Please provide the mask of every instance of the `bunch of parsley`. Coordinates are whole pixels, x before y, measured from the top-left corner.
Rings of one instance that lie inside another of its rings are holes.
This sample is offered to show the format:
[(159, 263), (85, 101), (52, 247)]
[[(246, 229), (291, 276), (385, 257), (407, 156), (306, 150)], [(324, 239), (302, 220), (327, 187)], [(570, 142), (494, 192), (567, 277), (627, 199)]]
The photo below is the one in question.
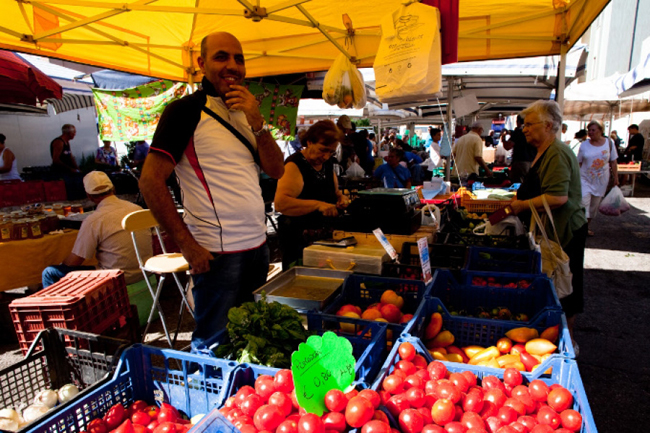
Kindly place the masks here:
[(292, 352), (298, 349), (298, 345), (306, 340), (311, 333), (303, 327), (300, 315), (292, 307), (276, 302), (266, 303), (266, 294), (262, 292), (262, 300), (255, 302), (246, 302), (240, 307), (231, 308), (228, 313), (227, 339), (214, 350), (217, 357), (227, 359), (235, 359), (241, 363), (245, 362), (279, 368), (290, 368)]

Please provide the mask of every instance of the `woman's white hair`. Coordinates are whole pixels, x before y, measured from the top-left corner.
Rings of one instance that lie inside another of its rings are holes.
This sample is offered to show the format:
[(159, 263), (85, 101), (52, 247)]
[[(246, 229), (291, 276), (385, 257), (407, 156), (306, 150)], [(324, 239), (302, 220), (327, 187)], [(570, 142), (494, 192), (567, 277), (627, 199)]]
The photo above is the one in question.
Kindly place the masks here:
[(557, 102), (550, 100), (538, 100), (530, 105), (520, 113), (525, 118), (528, 114), (537, 113), (541, 121), (551, 122), (552, 126), (552, 130), (555, 134), (559, 131), (562, 123), (562, 112)]

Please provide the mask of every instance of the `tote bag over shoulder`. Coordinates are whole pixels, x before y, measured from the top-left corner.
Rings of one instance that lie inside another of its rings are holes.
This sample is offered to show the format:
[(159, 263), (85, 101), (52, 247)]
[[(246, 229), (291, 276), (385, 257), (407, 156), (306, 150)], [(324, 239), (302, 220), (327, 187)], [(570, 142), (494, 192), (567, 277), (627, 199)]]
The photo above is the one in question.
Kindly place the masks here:
[[(544, 224), (533, 204), (529, 200), (532, 216), (530, 228), (531, 238), (535, 240), (536, 248), (540, 250), (542, 261), (542, 271), (553, 281), (557, 295), (559, 299), (565, 298), (573, 292), (572, 281), (572, 275), (569, 264), (569, 257), (563, 250), (556, 231), (551, 210), (544, 196), (542, 195), (543, 202), (547, 217), (549, 220), (553, 229), (555, 241), (549, 239), (545, 230)], [(536, 228), (538, 229), (540, 235), (536, 235)]]

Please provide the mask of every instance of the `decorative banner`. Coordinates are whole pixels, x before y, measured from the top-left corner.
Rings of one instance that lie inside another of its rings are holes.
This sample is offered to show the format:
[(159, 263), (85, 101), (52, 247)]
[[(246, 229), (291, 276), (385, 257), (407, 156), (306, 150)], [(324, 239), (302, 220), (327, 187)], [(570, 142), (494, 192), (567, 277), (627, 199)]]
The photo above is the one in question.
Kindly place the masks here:
[(153, 136), (162, 113), (168, 104), (186, 94), (188, 86), (184, 83), (175, 83), (165, 80), (161, 80), (133, 88), (122, 90), (114, 90), (92, 89), (98, 116), (101, 140), (116, 141), (131, 141), (151, 139)]
[(300, 406), (310, 413), (322, 416), (326, 409), (324, 401), (325, 394), (332, 389), (338, 389), (343, 391), (353, 382), (355, 375), (355, 360), (351, 343), (347, 338), (338, 336), (332, 332), (325, 332), (322, 337), (317, 335), (309, 337), (306, 342), (299, 345), (299, 350), (292, 353), (291, 360), (291, 368), (295, 387), (296, 397)]
[(260, 111), (267, 123), (273, 127), (275, 138), (283, 140), (293, 140), (296, 133), (296, 124), (298, 108), (298, 104), (305, 86), (297, 85), (281, 85), (256, 82), (246, 82), (245, 85), (256, 98), (260, 107)]

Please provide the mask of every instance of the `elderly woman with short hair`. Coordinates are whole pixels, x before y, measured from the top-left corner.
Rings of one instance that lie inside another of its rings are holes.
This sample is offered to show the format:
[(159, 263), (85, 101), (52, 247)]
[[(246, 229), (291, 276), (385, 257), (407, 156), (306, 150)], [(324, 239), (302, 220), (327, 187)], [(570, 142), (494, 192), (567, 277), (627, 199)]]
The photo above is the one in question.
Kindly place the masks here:
[[(544, 211), (543, 196), (550, 206), (560, 242), (565, 252), (570, 257), (570, 267), (573, 274), (573, 293), (560, 301), (566, 314), (572, 337), (575, 315), (582, 312), (584, 307), (583, 283), (584, 252), (587, 233), (587, 222), (581, 202), (582, 198), (580, 174), (578, 162), (572, 150), (558, 139), (557, 135), (562, 123), (562, 115), (558, 104), (553, 101), (541, 100), (532, 104), (520, 113), (524, 118), (523, 132), (528, 143), (536, 148), (537, 152), (530, 169), (517, 193), (517, 199), (510, 204), (514, 212), (526, 223), (530, 221), (530, 201), (538, 211)], [(551, 234), (553, 229), (548, 221), (545, 227), (547, 233)]]

